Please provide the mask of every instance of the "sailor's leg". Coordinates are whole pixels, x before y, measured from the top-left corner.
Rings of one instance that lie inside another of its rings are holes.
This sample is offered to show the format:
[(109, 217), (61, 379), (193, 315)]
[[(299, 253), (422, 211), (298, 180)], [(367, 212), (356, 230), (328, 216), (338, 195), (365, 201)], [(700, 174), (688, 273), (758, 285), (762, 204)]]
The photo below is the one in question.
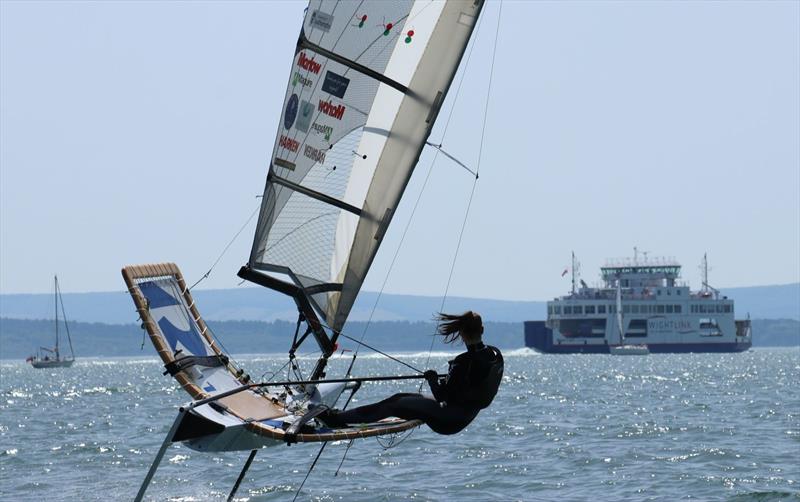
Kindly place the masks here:
[(140, 502), (142, 499), (155, 473), (181, 422), (186, 412), (181, 408), (170, 430), (166, 436), (143, 482), (133, 502)]
[(232, 501), (240, 485), (240, 484), (249, 468), (258, 450), (255, 449), (251, 451), (249, 456), (236, 482), (231, 491), (227, 500), (228, 502)]
[(336, 419), (345, 423), (355, 423), (374, 422), (392, 416), (409, 420), (418, 419), (425, 421), (436, 413), (440, 405), (433, 399), (414, 393), (399, 393), (379, 402), (342, 412), (336, 414)]

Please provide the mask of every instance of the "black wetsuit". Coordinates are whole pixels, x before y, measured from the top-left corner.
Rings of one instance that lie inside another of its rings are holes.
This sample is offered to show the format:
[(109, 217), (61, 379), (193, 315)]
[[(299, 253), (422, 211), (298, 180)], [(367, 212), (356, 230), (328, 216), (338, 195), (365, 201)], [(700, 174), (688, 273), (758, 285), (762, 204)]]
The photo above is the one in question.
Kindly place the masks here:
[(480, 343), (475, 345), (468, 346), (468, 350), (451, 360), (448, 375), (441, 380), (434, 378), (428, 379), (434, 398), (412, 393), (399, 393), (379, 402), (334, 414), (334, 421), (343, 424), (373, 422), (392, 416), (408, 420), (418, 419), (423, 421), (435, 432), (448, 435), (457, 433), (466, 427), (477, 415), (480, 410), (488, 406), (496, 393), (502, 375), (503, 363), (502, 357), (498, 349)]

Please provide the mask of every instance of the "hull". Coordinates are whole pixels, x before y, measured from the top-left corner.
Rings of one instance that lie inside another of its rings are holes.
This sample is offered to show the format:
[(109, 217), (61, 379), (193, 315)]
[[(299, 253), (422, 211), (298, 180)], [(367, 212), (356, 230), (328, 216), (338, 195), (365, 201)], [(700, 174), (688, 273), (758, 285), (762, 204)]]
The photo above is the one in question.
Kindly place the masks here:
[(646, 355), (651, 354), (647, 345), (622, 345), (620, 346), (611, 346), (609, 349), (611, 354), (616, 355)]
[(32, 361), (31, 363), (32, 367), (37, 369), (58, 368), (64, 368), (71, 367), (74, 362), (74, 359), (69, 359), (67, 360), (50, 360), (46, 361), (42, 360)]
[[(539, 352), (551, 354), (610, 354), (613, 346), (602, 342), (590, 341), (567, 343), (554, 343), (552, 330), (546, 327), (543, 321), (527, 321), (525, 325), (525, 345)], [(749, 338), (747, 341), (727, 342), (658, 343), (648, 342), (647, 348), (651, 354), (664, 353), (730, 353), (743, 352), (751, 348), (752, 344)]]

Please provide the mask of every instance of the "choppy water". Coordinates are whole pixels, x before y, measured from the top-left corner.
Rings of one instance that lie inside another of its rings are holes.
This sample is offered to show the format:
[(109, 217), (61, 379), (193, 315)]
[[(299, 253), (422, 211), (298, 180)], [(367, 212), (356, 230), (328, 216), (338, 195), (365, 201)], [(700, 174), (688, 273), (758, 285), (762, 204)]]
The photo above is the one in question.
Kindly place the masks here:
[[(800, 350), (754, 350), (743, 354), (660, 355), (619, 357), (590, 355), (544, 356), (522, 350), (506, 355), (506, 376), (497, 399), (459, 436), (439, 436), (421, 427), (394, 448), (386, 449), (375, 439), (358, 440), (350, 449), (338, 476), (333, 477), (347, 446), (344, 442), (329, 444), (297, 500), (638, 500), (652, 499), (747, 500), (800, 499)], [(34, 370), (21, 363), (5, 361), (0, 367), (0, 495), (3, 500), (131, 500), (186, 395), (161, 373), (161, 365), (154, 359), (116, 359), (109, 361), (79, 360), (72, 369)], [(148, 492), (148, 500), (224, 500), (246, 458), (246, 453), (202, 454), (174, 445), (168, 452)], [(240, 501), (291, 500), (319, 446), (310, 444), (276, 447), (260, 451), (239, 492)], [(413, 390), (413, 383), (368, 384), (357, 394), (362, 404), (400, 390)], [(285, 360), (284, 356), (239, 357), (254, 376), (277, 370)], [(380, 358), (363, 358), (357, 366), (359, 375), (401, 372), (399, 367)], [(444, 371), (447, 357), (437, 354), (430, 365)], [(404, 357), (417, 366), (424, 366), (426, 355)]]

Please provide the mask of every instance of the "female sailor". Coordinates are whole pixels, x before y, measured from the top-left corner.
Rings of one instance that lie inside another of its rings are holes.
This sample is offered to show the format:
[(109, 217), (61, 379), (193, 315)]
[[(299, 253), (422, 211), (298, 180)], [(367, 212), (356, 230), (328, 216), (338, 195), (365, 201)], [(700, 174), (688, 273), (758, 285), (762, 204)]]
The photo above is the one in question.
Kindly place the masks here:
[(413, 393), (399, 393), (379, 402), (345, 411), (325, 410), (317, 417), (329, 427), (344, 427), (348, 424), (375, 422), (388, 417), (396, 417), (408, 420), (421, 420), (437, 433), (449, 435), (461, 431), (476, 417), (480, 410), (489, 406), (498, 390), (503, 372), (503, 359), (499, 349), (482, 343), (483, 325), (480, 315), (470, 310), (460, 315), (439, 314), (437, 334), (443, 336), (446, 344), (460, 339), (468, 350), (450, 361), (448, 374), (441, 379), (434, 370), (427, 370), (424, 375), (432, 391), (432, 397)]

